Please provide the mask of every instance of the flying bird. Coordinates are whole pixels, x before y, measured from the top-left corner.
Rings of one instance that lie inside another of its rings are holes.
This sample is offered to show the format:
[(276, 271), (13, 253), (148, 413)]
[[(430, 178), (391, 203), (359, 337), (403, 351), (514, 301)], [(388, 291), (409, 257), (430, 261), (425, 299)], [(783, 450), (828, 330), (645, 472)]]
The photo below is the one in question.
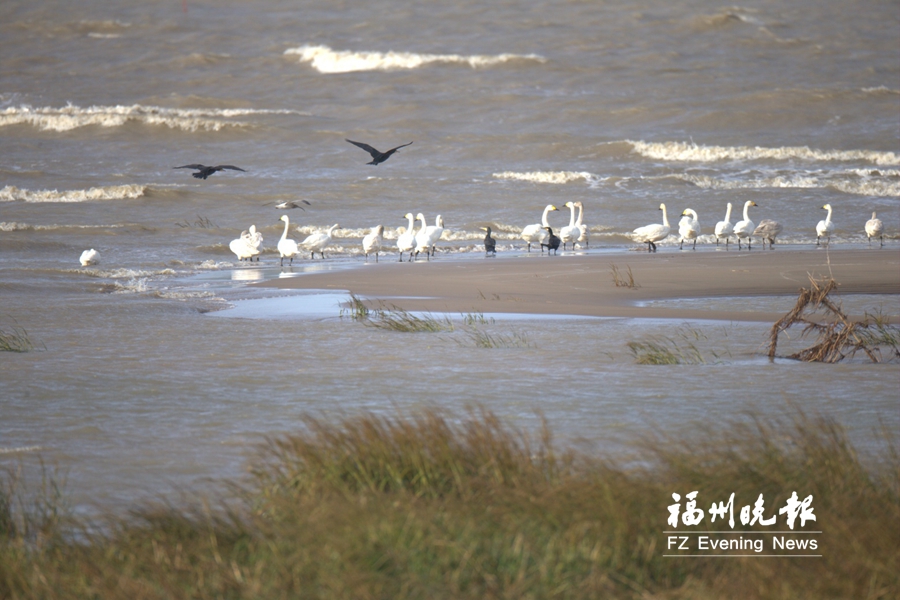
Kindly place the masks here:
[[(285, 210), (294, 209), (298, 208), (305, 211), (305, 209), (299, 203), (291, 201), (285, 201), (275, 205), (275, 208)], [(303, 200), (301, 202), (307, 205), (311, 205), (309, 201)]]
[(175, 169), (186, 168), (197, 170), (197, 172), (192, 174), (193, 177), (200, 179), (206, 179), (215, 172), (227, 169), (245, 172), (244, 169), (231, 165), (206, 166), (201, 164), (190, 164), (173, 168)]
[(346, 141), (368, 152), (372, 156), (373, 160), (366, 164), (377, 165), (385, 161), (399, 149), (412, 144), (413, 142), (401, 145), (384, 152), (378, 150), (367, 144), (346, 139)]

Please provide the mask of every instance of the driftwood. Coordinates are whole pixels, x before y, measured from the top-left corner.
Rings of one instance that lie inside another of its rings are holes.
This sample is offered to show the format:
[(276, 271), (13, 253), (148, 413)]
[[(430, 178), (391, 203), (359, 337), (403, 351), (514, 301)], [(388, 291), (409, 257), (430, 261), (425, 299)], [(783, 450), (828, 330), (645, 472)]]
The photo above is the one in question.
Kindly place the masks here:
[[(794, 324), (804, 324), (801, 337), (814, 331), (818, 336), (815, 344), (788, 357), (792, 359), (810, 362), (837, 363), (862, 351), (875, 363), (881, 362), (881, 344), (891, 347), (894, 356), (900, 357), (896, 328), (889, 326), (884, 319), (867, 314), (862, 321), (851, 321), (838, 304), (828, 297), (839, 285), (834, 279), (825, 279), (820, 282), (810, 276), (810, 288), (800, 288), (799, 296), (793, 309), (772, 326), (768, 354), (770, 358), (775, 358), (778, 336)], [(810, 320), (809, 315), (820, 308), (825, 309), (826, 317), (821, 322)]]

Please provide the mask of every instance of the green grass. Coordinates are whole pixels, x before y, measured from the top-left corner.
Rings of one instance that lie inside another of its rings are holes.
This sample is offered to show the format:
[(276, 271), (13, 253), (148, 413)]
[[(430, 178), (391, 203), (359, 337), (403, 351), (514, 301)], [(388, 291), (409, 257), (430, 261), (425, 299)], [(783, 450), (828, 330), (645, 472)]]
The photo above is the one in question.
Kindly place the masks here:
[[(58, 518), (60, 499), (48, 488), (47, 501), (29, 501), (6, 485), (0, 499), (0, 598), (51, 598), (455, 598), (896, 598), (900, 593), (900, 501), (900, 462), (890, 443), (876, 462), (865, 468), (836, 422), (805, 417), (746, 419), (699, 430), (689, 439), (650, 438), (642, 443), (640, 460), (591, 456), (555, 448), (548, 426), (537, 436), (526, 436), (483, 409), (461, 416), (430, 411), (387, 417), (365, 414), (333, 422), (308, 417), (302, 433), (269, 440), (255, 464), (252, 483), (238, 488), (222, 506), (136, 508), (130, 516), (102, 526)], [(772, 513), (793, 492), (813, 495), (823, 557), (815, 559), (664, 559), (667, 509), (672, 493), (701, 489), (700, 504), (732, 494), (749, 504), (762, 492)]]
[(364, 301), (351, 293), (349, 304), (341, 309), (341, 317), (345, 316), (375, 328), (393, 331), (412, 333), (421, 332), (433, 332), (454, 331), (454, 326), (449, 317), (438, 318), (427, 314), (421, 317), (395, 306), (384, 306), (374, 309), (368, 308)]
[(23, 353), (33, 351), (37, 348), (30, 338), (26, 330), (20, 326), (13, 319), (13, 324), (9, 325), (0, 325), (0, 352), (12, 352)]
[(382, 306), (371, 310), (363, 299), (351, 294), (349, 302), (339, 310), (341, 318), (346, 317), (371, 327), (391, 331), (411, 333), (430, 332), (453, 332), (461, 330), (466, 341), (478, 348), (527, 348), (532, 347), (524, 333), (496, 334), (489, 333), (480, 327), (493, 325), (495, 320), (480, 313), (461, 314), (462, 325), (458, 328), (448, 316), (436, 317), (429, 314), (418, 316), (395, 306)]
[(675, 337), (663, 336), (651, 336), (642, 340), (628, 342), (626, 345), (629, 349), (637, 364), (654, 365), (665, 365), (682, 364), (695, 365), (721, 362), (721, 357), (728, 355), (727, 350), (721, 354), (714, 350), (706, 350), (706, 354), (697, 344), (708, 339), (700, 330), (686, 326), (682, 326), (676, 330)]

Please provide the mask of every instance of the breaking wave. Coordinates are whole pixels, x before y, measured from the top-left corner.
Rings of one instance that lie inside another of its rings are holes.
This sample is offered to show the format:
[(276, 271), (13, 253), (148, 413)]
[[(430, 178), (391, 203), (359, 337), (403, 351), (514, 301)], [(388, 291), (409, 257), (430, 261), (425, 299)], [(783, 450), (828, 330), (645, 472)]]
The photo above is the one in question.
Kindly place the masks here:
[(526, 181), (537, 183), (560, 184), (564, 184), (579, 180), (583, 180), (589, 183), (601, 182), (602, 178), (594, 174), (587, 172), (561, 171), (514, 172), (507, 171), (505, 172), (493, 173), (493, 177), (500, 179), (504, 179)]
[(401, 52), (389, 52), (334, 50), (324, 45), (312, 46), (305, 45), (300, 47), (286, 49), (283, 55), (299, 55), (300, 61), (310, 63), (312, 67), (321, 73), (327, 74), (377, 70), (413, 69), (433, 63), (465, 64), (473, 68), (490, 67), (516, 60), (546, 62), (545, 58), (536, 54), (523, 55), (506, 53), (497, 55), (472, 55), (466, 56), (454, 54), (444, 55)]
[(690, 174), (677, 174), (664, 176), (667, 178), (673, 178), (687, 182), (704, 189), (742, 189), (793, 188), (797, 189), (832, 188), (847, 194), (882, 197), (900, 197), (900, 182), (897, 178), (887, 179), (879, 177), (861, 177), (846, 173), (840, 173), (830, 176), (826, 176), (798, 173), (789, 175), (761, 176), (744, 179), (721, 179), (706, 175)]
[(704, 146), (685, 142), (662, 142), (656, 143), (628, 140), (635, 152), (645, 157), (659, 160), (674, 161), (713, 162), (727, 160), (748, 160), (771, 159), (779, 160), (798, 159), (817, 161), (865, 161), (880, 165), (900, 165), (900, 157), (897, 153), (866, 150), (818, 150), (807, 147), (781, 147), (775, 148), (753, 147)]
[(0, 201), (12, 201), (60, 203), (83, 202), (101, 200), (133, 199), (143, 196), (148, 186), (135, 184), (100, 187), (93, 187), (86, 190), (45, 190), (35, 191), (9, 186), (0, 189)]
[(32, 107), (27, 104), (17, 107), (9, 107), (0, 111), (0, 127), (23, 124), (32, 125), (42, 130), (62, 132), (88, 126), (119, 127), (131, 122), (154, 126), (161, 125), (174, 129), (192, 132), (200, 130), (207, 131), (218, 131), (227, 127), (246, 127), (247, 123), (231, 119), (244, 116), (267, 114), (303, 114), (292, 110), (238, 109), (183, 109), (136, 105), (126, 106), (93, 106), (84, 108), (72, 105), (59, 108), (53, 107)]

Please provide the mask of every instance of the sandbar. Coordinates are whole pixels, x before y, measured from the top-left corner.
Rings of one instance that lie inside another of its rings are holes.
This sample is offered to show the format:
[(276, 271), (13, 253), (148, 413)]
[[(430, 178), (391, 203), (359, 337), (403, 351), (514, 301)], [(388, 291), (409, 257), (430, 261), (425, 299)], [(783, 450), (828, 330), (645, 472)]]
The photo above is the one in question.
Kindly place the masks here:
[[(796, 295), (801, 287), (809, 287), (811, 277), (836, 279), (840, 294), (900, 294), (900, 252), (890, 249), (831, 249), (787, 250), (778, 248), (774, 250), (642, 253), (633, 251), (592, 254), (565, 253), (555, 256), (537, 254), (463, 259), (440, 253), (432, 261), (398, 262), (383, 256), (380, 262), (350, 268), (265, 281), (255, 285), (288, 289), (345, 290), (376, 306), (440, 313), (518, 313), (640, 318), (704, 319), (775, 322), (784, 313), (744, 310), (740, 298)], [(694, 303), (689, 306), (665, 306), (665, 299), (734, 297), (735, 310), (704, 310)], [(613, 264), (618, 270), (620, 279), (627, 280), (629, 268), (637, 287), (615, 286)]]

